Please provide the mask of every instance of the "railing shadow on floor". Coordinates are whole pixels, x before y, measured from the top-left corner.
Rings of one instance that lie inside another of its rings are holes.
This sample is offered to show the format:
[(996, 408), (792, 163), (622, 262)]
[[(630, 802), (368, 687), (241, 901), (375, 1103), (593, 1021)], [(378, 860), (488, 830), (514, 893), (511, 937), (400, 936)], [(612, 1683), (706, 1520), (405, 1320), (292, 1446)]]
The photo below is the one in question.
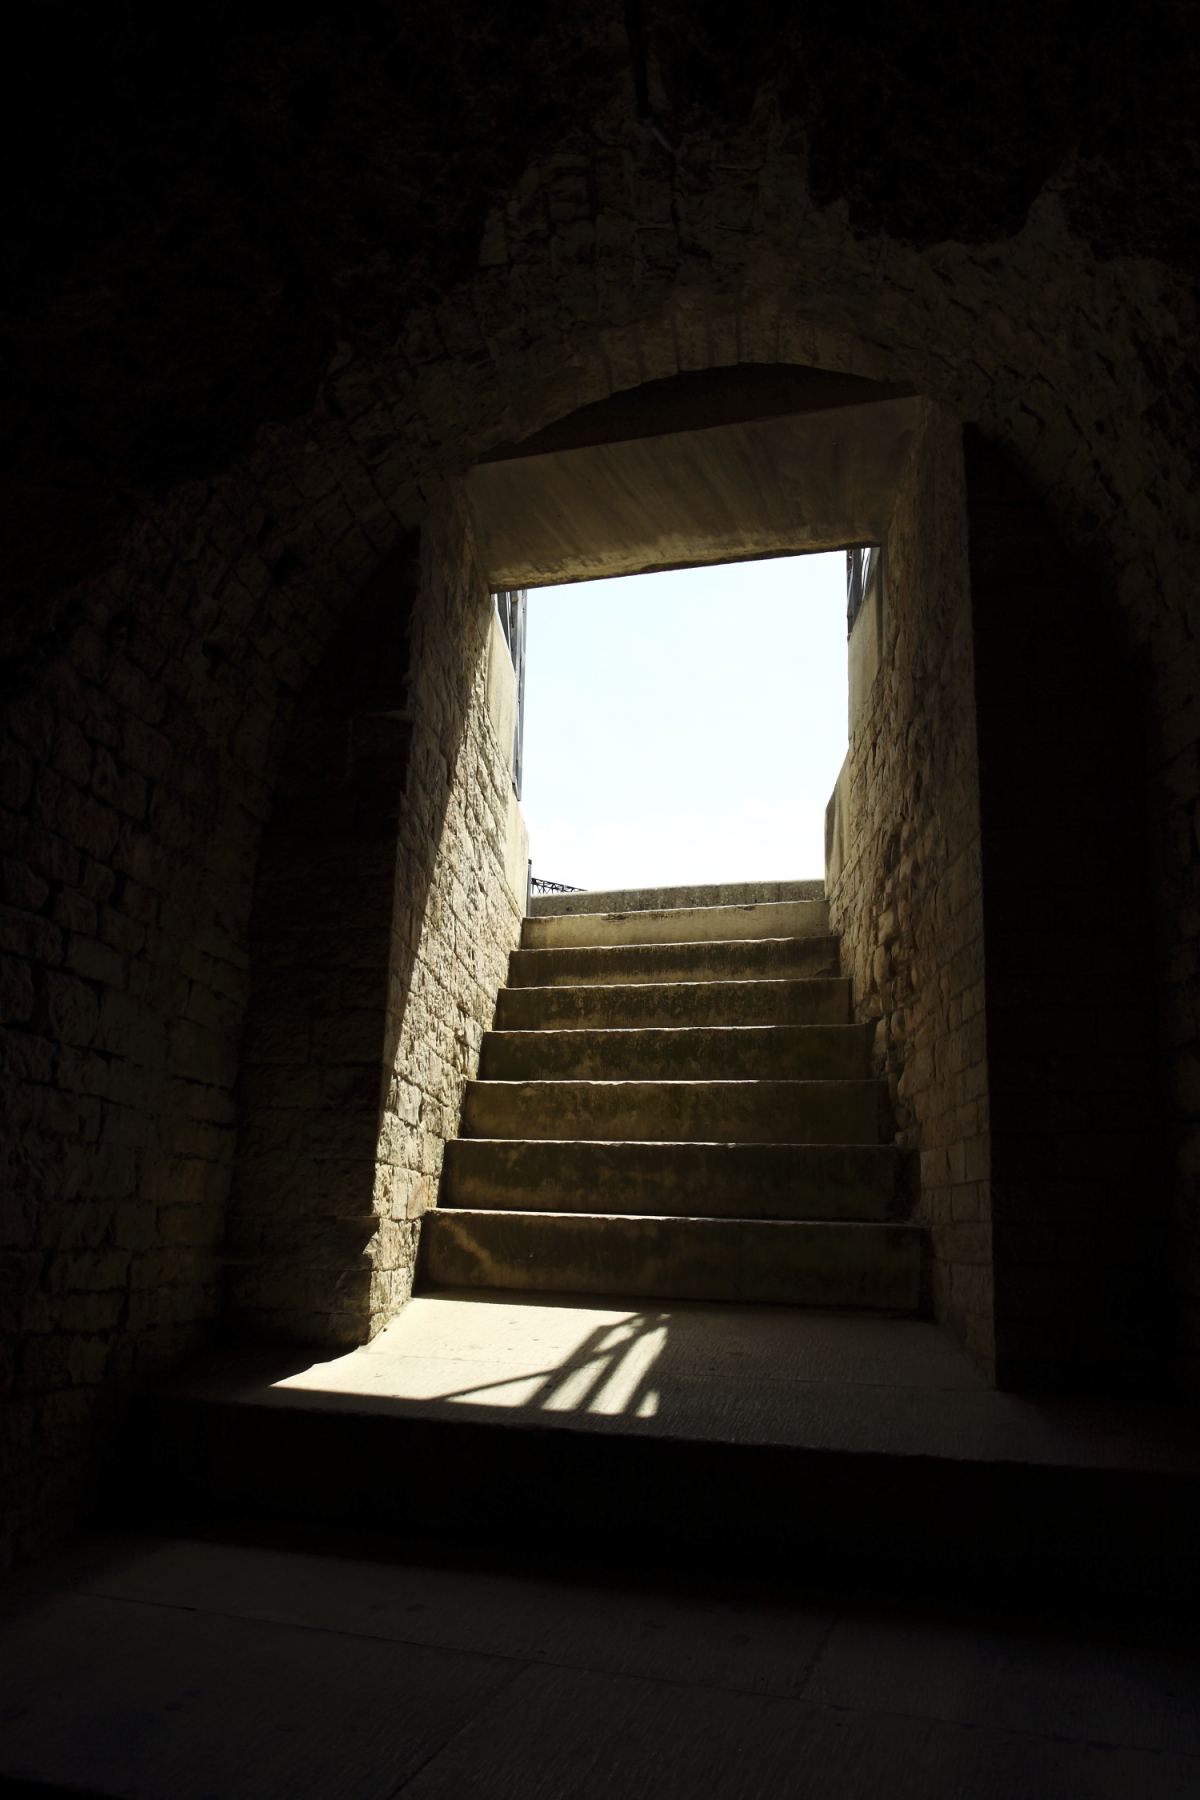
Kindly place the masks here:
[[(558, 1364), (542, 1369), (526, 1370), (430, 1396), (443, 1403), (497, 1404), (556, 1413), (589, 1413), (604, 1416), (650, 1418), (658, 1411), (659, 1389), (652, 1377), (666, 1347), (670, 1313), (660, 1309), (648, 1309), (593, 1328)], [(511, 1390), (529, 1389), (518, 1396)]]

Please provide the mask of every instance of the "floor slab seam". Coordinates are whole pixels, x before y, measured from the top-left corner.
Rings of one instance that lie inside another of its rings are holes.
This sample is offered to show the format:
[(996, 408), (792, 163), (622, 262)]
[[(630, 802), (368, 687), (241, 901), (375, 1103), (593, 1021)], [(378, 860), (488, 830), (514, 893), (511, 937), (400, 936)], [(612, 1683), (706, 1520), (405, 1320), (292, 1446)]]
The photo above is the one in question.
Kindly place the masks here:
[(342, 1627), (319, 1624), (273, 1614), (230, 1610), (226, 1607), (194, 1605), (176, 1601), (163, 1601), (87, 1588), (63, 1589), (76, 1597), (151, 1611), (250, 1623), (299, 1632), (315, 1637), (343, 1638), (355, 1642), (386, 1644), (417, 1651), (436, 1650), (451, 1655), (459, 1655), (483, 1662), (517, 1663), (521, 1668), (541, 1666), (539, 1659), (521, 1658), (498, 1651), (481, 1650), (365, 1631), (361, 1632)]
[(863, 1717), (902, 1720), (910, 1723), (942, 1725), (955, 1730), (1000, 1736), (1030, 1744), (1041, 1744), (1071, 1749), (1109, 1752), (1130, 1750), (1142, 1755), (1169, 1757), (1194, 1763), (1200, 1772), (1200, 1753), (1121, 1739), (1097, 1739), (1084, 1736), (1074, 1737), (1046, 1731), (1031, 1731), (994, 1721), (966, 1720), (931, 1711), (917, 1712), (901, 1708), (877, 1707), (862, 1703), (855, 1705), (816, 1701), (797, 1696), (805, 1704), (828, 1714), (852, 1718)]
[(157, 1600), (91, 1588), (59, 1590), (79, 1597), (169, 1613), (244, 1622), (303, 1632), (316, 1637), (392, 1645), (417, 1651), (431, 1650), (493, 1662), (516, 1665), (513, 1677), (526, 1669), (541, 1668), (600, 1675), (641, 1683), (651, 1681), (663, 1687), (702, 1689), (718, 1693), (748, 1694), (783, 1700), (799, 1698), (795, 1690), (775, 1691), (748, 1681), (723, 1681), (708, 1675), (700, 1678), (635, 1671), (589, 1661), (534, 1654), (521, 1655), (497, 1649), (473, 1649), (456, 1642), (444, 1642), (435, 1637), (415, 1638), (328, 1625), (262, 1612), (232, 1610), (228, 1607)]
[[(1033, 1753), (1068, 1750), (1089, 1751), (1102, 1757), (1132, 1756), (1158, 1758), (1172, 1765), (1193, 1764), (1198, 1760), (1186, 1752), (1146, 1749), (1124, 1744), (1065, 1739), (993, 1725), (966, 1724), (925, 1715), (881, 1712), (865, 1707), (833, 1707), (791, 1696), (761, 1694), (748, 1697), (784, 1716), (791, 1715), (801, 1727), (805, 1720), (887, 1721), (938, 1730), (970, 1740), (1019, 1745)], [(595, 1671), (584, 1671), (602, 1681), (628, 1682), (636, 1678)], [(580, 1770), (580, 1782), (560, 1791), (565, 1796), (584, 1790), (588, 1769)], [(440, 1755), (471, 1728), (466, 1725), (452, 1735)], [(485, 1717), (495, 1707), (495, 1697), (484, 1704), (478, 1717)], [(649, 1678), (644, 1686), (658, 1688), (663, 1685), (657, 1678)], [(415, 1777), (409, 1777), (395, 1793), (403, 1792)], [(938, 1782), (938, 1792), (946, 1791), (943, 1783)], [(423, 1766), (428, 1769), (436, 1756)]]
[(482, 1701), (475, 1712), (456, 1726), (436, 1749), (389, 1791), (386, 1800), (393, 1800), (394, 1796), (400, 1794), (441, 1756), (462, 1734), (473, 1726), (477, 1719), (506, 1694), (512, 1686), (531, 1665), (527, 1664), (513, 1672), (497, 1693)]
[(826, 1627), (814, 1649), (804, 1672), (797, 1682), (796, 1697), (805, 1698), (804, 1691), (814, 1677), (836, 1629), (842, 1620), (842, 1615), (836, 1614), (829, 1618)]

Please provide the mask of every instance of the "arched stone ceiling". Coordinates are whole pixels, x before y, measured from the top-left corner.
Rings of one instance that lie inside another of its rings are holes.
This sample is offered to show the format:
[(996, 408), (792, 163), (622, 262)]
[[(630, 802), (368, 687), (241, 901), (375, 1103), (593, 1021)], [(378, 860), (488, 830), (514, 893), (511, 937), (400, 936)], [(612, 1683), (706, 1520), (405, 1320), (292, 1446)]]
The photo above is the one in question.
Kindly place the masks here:
[[(596, 337), (684, 310), (714, 314), (710, 362), (780, 356), (718, 322), (729, 307), (745, 322), (768, 306), (918, 374), (925, 389), (979, 408), (972, 387), (988, 388), (1007, 440), (1026, 454), (1031, 425), (1004, 387), (1027, 388), (1033, 419), (1050, 412), (1046, 350), (1134, 363), (1116, 379), (1118, 435), (1148, 413), (1162, 460), (1192, 456), (1196, 397), (1193, 297), (1200, 163), (1195, 153), (1196, 11), (1190, 0), (1133, 8), (1028, 0), (968, 12), (943, 0), (852, 14), (826, 0), (799, 10), (778, 0), (651, 0), (643, 8), (654, 100), (680, 148), (674, 162), (632, 122), (628, 47), (617, 0), (449, 0), (444, 7), (218, 4), (181, 16), (58, 0), (28, 18), (3, 318), (9, 370), (7, 511), (1, 526), (13, 645), (37, 630), (75, 580), (110, 564), (122, 534), (185, 482), (230, 475), (264, 426), (325, 422), (351, 378), (388, 394), (388, 434), (424, 482), (431, 450), (461, 465), (492, 440), (494, 407), (480, 410), (479, 377), (507, 390), (506, 358), (536, 342), (534, 385), (522, 406), (504, 391), (502, 433), (518, 412), (553, 417), (602, 391), (592, 372)], [(1105, 382), (1059, 367), (1083, 409), (1083, 437)], [(647, 370), (613, 365), (607, 382), (622, 388)], [(441, 404), (467, 363), (471, 392)], [(698, 353), (689, 337), (675, 361), (691, 367)]]

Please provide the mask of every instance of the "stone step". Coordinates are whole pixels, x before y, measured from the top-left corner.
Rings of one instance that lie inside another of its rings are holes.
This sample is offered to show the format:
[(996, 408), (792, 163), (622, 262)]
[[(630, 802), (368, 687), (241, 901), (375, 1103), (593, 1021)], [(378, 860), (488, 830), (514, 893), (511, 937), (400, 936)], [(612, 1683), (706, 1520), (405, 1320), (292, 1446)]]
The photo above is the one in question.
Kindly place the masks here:
[(527, 1031), (560, 1028), (678, 1026), (740, 1026), (782, 1024), (845, 1024), (851, 1021), (851, 985), (848, 979), (834, 977), (801, 980), (719, 981), (505, 988), (498, 997), (494, 1027), (499, 1031)]
[(510, 955), (509, 988), (719, 982), (826, 978), (839, 975), (839, 939), (826, 935), (807, 938), (784, 938), (687, 944), (597, 946), (547, 950), (518, 949)]
[(488, 1032), (483, 1039), (479, 1075), (485, 1081), (573, 1080), (858, 1080), (868, 1076), (874, 1024), (842, 1024), (551, 1030)]
[(828, 934), (828, 904), (823, 899), (712, 907), (655, 909), (612, 913), (574, 914), (523, 920), (521, 946), (525, 949), (553, 949), (618, 945), (705, 943), (767, 938), (824, 936)]
[(922, 1231), (916, 1225), (461, 1210), (437, 1208), (423, 1215), (418, 1276), (434, 1286), (834, 1307), (916, 1313), (921, 1301)]
[(909, 1211), (903, 1155), (891, 1145), (722, 1144), (460, 1138), (446, 1145), (439, 1206), (505, 1210), (731, 1218), (838, 1219), (885, 1222)]
[(462, 1117), (463, 1135), (493, 1138), (843, 1144), (876, 1144), (889, 1141), (893, 1132), (886, 1082), (870, 1080), (788, 1081), (552, 1081), (504, 1082), (484, 1080), (467, 1084)]
[(285, 1548), (298, 1525), (347, 1530), (359, 1556), (364, 1527), (407, 1545), (433, 1538), (432, 1554), (493, 1563), (519, 1554), (585, 1560), (618, 1578), (633, 1566), (730, 1573), (811, 1591), (814, 1580), (906, 1586), (928, 1603), (931, 1582), (1045, 1604), (1047, 1593), (1152, 1595), (1175, 1605), (1200, 1590), (1200, 1461), (1194, 1417), (1185, 1406), (1130, 1398), (1016, 1396), (995, 1391), (944, 1332), (923, 1319), (824, 1309), (559, 1299), (482, 1289), (417, 1296), (367, 1345), (335, 1355), (298, 1346), (227, 1346), (135, 1396), (111, 1507), (123, 1530), (171, 1524), (184, 1534), (239, 1520), (259, 1534), (278, 1522)]
[(709, 884), (676, 887), (586, 891), (532, 896), (529, 909), (531, 916), (554, 916), (566, 914), (707, 907), (776, 901), (816, 900), (825, 899), (825, 885), (823, 877), (805, 879)]

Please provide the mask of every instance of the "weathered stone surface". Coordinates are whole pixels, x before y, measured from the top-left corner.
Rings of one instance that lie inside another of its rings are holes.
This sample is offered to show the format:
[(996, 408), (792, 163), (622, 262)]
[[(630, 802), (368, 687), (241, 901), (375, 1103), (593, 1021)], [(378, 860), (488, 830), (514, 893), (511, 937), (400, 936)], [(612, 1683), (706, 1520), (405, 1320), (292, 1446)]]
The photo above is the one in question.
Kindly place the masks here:
[(835, 938), (823, 936), (804, 939), (782, 938), (714, 944), (641, 944), (532, 951), (519, 948), (509, 959), (508, 981), (511, 987), (573, 986), (580, 984), (608, 986), (617, 983), (709, 982), (716, 975), (728, 980), (791, 980), (819, 976), (837, 976), (839, 947)]
[(421, 1267), (429, 1283), (458, 1288), (486, 1287), (547, 1292), (643, 1296), (916, 1311), (920, 1303), (921, 1231), (912, 1225), (691, 1218), (625, 1218), (584, 1214), (518, 1213), (440, 1209), (425, 1221)]
[(494, 1031), (485, 1035), (479, 1067), (480, 1079), (498, 1081), (609, 1079), (771, 1079), (854, 1080), (868, 1074), (874, 1025), (777, 1025), (751, 1026), (656, 1027), (519, 1031)]
[(894, 1146), (617, 1142), (596, 1141), (575, 1143), (459, 1138), (447, 1146), (439, 1203), (452, 1207), (744, 1218), (841, 1218), (883, 1221), (903, 1215), (910, 1201), (902, 1176), (902, 1154)]
[(710, 981), (535, 988), (507, 987), (500, 992), (494, 1022), (499, 1032), (613, 1026), (748, 1026), (795, 1023), (841, 1025), (850, 1023), (851, 987), (845, 979), (812, 977), (808, 980)]
[(467, 1088), (462, 1112), (463, 1130), (473, 1136), (526, 1138), (679, 1140), (769, 1143), (880, 1143), (892, 1135), (887, 1083), (873, 1080), (775, 1081), (745, 1080), (472, 1082)]
[(752, 903), (747, 905), (649, 909), (612, 913), (573, 913), (525, 919), (521, 935), (522, 950), (546, 950), (617, 945), (694, 944), (723, 944), (741, 939), (820, 938), (828, 933), (828, 910), (824, 899)]
[(443, 1144), (456, 1128), (464, 1084), (473, 1074), (509, 951), (518, 941), (521, 905), (510, 874), (512, 713), (496, 658), (508, 655), (460, 513), (449, 507), (425, 529), (421, 560), (397, 559), (367, 591), (298, 709), (263, 845), (251, 939), (251, 984), (240, 1090), (242, 1118), (228, 1219), (227, 1313), (234, 1330), (318, 1342), (363, 1342), (403, 1303), (411, 1285), (420, 1215), (436, 1194)]
[[(848, 755), (831, 810), (830, 917), (842, 937), (843, 968), (852, 977), (857, 1016), (879, 1020), (874, 1053), (895, 1105), (898, 1139), (920, 1154), (921, 1215), (934, 1229), (934, 1305), (985, 1367), (995, 1365), (992, 1263), (986, 1228), (990, 1220), (982, 895), (973, 648), (965, 492), (960, 434), (940, 410), (927, 407), (884, 545), (883, 625), (874, 675), (859, 682)], [(969, 1243), (938, 1236), (935, 1228), (962, 1215), (964, 1207), (981, 1226)], [(872, 627), (870, 595), (854, 635)], [(964, 1163), (968, 1145), (974, 1156), (969, 1180)]]
[(693, 887), (651, 888), (533, 894), (529, 908), (530, 916), (541, 917), (586, 912), (606, 912), (661, 908), (665, 906), (707, 907), (779, 901), (816, 900), (825, 898), (823, 878), (797, 880), (732, 882), (697, 885)]

